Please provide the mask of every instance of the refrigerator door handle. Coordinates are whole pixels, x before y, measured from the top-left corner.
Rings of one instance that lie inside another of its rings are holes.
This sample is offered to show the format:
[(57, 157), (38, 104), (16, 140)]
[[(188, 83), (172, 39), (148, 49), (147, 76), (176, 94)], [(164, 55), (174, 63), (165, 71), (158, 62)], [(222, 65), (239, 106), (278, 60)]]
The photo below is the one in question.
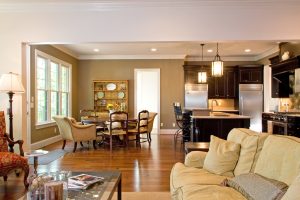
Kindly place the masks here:
[(241, 97), (241, 110), (242, 112), (241, 113), (243, 116), (244, 112), (244, 107), (243, 109), (244, 105), (243, 107), (244, 102), (243, 101), (243, 97)]

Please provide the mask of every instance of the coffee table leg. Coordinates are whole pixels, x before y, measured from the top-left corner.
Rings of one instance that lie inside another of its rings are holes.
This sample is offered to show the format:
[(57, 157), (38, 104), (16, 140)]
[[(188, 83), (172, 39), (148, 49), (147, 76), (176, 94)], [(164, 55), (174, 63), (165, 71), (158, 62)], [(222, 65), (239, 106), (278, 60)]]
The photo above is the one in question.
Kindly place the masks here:
[(34, 174), (37, 174), (38, 161), (38, 157), (36, 156), (34, 156)]
[(122, 177), (120, 177), (120, 180), (118, 184), (118, 200), (121, 200), (122, 198), (121, 192), (122, 190), (121, 186), (122, 184), (121, 185), (122, 179)]

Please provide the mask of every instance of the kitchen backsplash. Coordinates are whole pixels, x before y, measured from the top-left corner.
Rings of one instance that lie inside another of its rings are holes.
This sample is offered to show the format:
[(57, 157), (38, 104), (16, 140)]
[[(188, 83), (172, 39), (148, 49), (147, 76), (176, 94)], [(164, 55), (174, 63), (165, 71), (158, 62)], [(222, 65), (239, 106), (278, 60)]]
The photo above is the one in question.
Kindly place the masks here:
[[(278, 111), (291, 111), (289, 112), (294, 111), (300, 111), (300, 93), (297, 93), (293, 95), (289, 98), (283, 98), (279, 99), (279, 106), (280, 110)], [(288, 110), (287, 109), (287, 104), (288, 106)]]
[[(234, 99), (215, 99), (219, 104), (217, 107), (214, 101), (214, 110), (235, 110), (234, 101)], [(209, 99), (209, 108), (213, 107), (212, 106), (212, 99)]]

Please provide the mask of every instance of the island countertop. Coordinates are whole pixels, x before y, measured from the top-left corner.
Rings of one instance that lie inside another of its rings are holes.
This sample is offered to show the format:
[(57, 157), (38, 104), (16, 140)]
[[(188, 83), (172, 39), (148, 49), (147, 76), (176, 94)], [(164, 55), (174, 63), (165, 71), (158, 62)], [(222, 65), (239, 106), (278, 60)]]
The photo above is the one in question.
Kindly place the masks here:
[(218, 112), (212, 112), (208, 115), (192, 115), (191, 118), (194, 119), (249, 119), (252, 117), (248, 116), (240, 115), (228, 113)]

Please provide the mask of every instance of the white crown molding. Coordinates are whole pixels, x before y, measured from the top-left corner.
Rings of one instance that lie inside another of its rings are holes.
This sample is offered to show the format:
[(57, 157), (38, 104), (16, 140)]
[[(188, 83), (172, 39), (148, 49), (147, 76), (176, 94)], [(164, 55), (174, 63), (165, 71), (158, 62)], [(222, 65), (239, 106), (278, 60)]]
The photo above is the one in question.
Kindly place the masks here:
[[(254, 56), (225, 56), (227, 57), (223, 56), (220, 58), (224, 61), (256, 61), (256, 57)], [(202, 59), (199, 55), (199, 57), (191, 57), (187, 56), (185, 59), (185, 61), (202, 61)], [(205, 57), (204, 56), (203, 61), (213, 61), (214, 57)]]
[(4, 0), (0, 1), (0, 12), (34, 12), (32, 11), (41, 12), (58, 12), (91, 11), (105, 11), (125, 9), (155, 7), (163, 7), (167, 8), (174, 7), (180, 8), (185, 7), (214, 7), (218, 6), (223, 7), (242, 7), (249, 8), (249, 6), (258, 7), (266, 6), (267, 7), (300, 6), (300, 1), (296, 0), (249, 0), (245, 1), (241, 0), (186, 0), (185, 1), (179, 0), (165, 0), (157, 1), (142, 0), (138, 1), (134, 0), (110, 0), (112, 1), (93, 0), (85, 1), (83, 2), (79, 0), (64, 0), (60, 1), (56, 0), (45, 0), (41, 2), (36, 0), (26, 1), (17, 0), (13, 1)]
[(273, 48), (269, 50), (268, 50), (265, 52), (256, 56), (255, 59), (255, 61), (257, 61), (271, 55), (275, 53), (278, 53), (279, 51), (279, 47), (277, 46)]
[(74, 52), (71, 50), (60, 45), (60, 46), (53, 44), (54, 45), (50, 45), (57, 49), (73, 57), (77, 59), (79, 59), (79, 55), (78, 55)]
[(77, 58), (80, 60), (114, 60), (139, 59), (185, 59), (186, 55), (81, 55)]

